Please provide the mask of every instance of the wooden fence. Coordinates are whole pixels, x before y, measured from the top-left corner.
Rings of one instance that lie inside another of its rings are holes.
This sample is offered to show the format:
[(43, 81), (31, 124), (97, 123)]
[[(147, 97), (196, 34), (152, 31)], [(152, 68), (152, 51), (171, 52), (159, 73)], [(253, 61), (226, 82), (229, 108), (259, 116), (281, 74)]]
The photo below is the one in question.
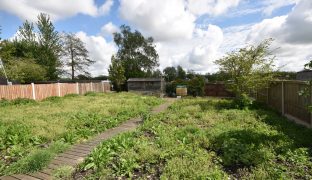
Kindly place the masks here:
[[(269, 86), (269, 87), (253, 93), (253, 97), (257, 100), (261, 102), (265, 103), (269, 106), (275, 109), (285, 116), (299, 123), (312, 128), (312, 115), (308, 108), (309, 105), (312, 105), (311, 92), (309, 85), (304, 81), (273, 81)], [(306, 90), (307, 94), (305, 95), (300, 95), (299, 91)]]
[(206, 83), (205, 86), (205, 90), (204, 88), (205, 94), (205, 96), (209, 96), (222, 97), (233, 97), (233, 93), (232, 93), (226, 89), (225, 84), (223, 83)]
[(89, 91), (98, 92), (106, 92), (110, 91), (110, 86), (109, 82), (105, 81), (100, 82), (80, 83), (64, 83), (42, 84), (33, 84), (35, 83), (24, 85), (0, 85), (0, 99), (4, 98), (10, 100), (18, 98), (25, 98), (37, 100), (41, 100), (52, 96), (63, 96), (67, 94), (84, 94)]

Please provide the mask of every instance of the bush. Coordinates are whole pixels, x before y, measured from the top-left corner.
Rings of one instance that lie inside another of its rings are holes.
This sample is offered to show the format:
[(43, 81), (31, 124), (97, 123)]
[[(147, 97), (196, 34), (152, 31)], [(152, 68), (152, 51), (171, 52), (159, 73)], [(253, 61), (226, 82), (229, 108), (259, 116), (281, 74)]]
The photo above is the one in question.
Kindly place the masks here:
[(58, 168), (55, 171), (54, 169), (53, 175), (53, 179), (60, 180), (70, 180), (72, 179), (72, 175), (75, 169), (73, 167), (65, 165), (66, 166), (62, 166)]
[(2, 98), (0, 101), (0, 107), (2, 107), (7, 106), (11, 104), (9, 100)]
[(22, 105), (33, 104), (37, 103), (36, 101), (32, 99), (22, 98), (16, 98), (18, 99), (10, 100), (2, 99), (0, 102), (0, 107), (2, 107), (12, 105)]
[(55, 96), (50, 96), (52, 97), (48, 97), (43, 100), (43, 101), (56, 102), (60, 102), (61, 101), (61, 97)]
[(248, 95), (243, 93), (243, 94), (239, 96), (234, 99), (234, 104), (235, 108), (241, 109), (245, 109), (251, 106), (253, 102), (253, 101)]
[(196, 76), (189, 81), (187, 86), (188, 90), (188, 94), (194, 96), (194, 97), (198, 96), (202, 96), (204, 95), (204, 91), (205, 81), (203, 77), (201, 76)]
[(86, 96), (97, 96), (97, 93), (92, 91), (89, 91), (84, 94)]
[(70, 93), (72, 94), (66, 94), (64, 97), (64, 98), (77, 97), (80, 95), (78, 94)]
[(68, 144), (59, 141), (55, 141), (51, 146), (46, 149), (37, 150), (29, 154), (29, 155), (14, 163), (5, 170), (5, 174), (26, 173), (30, 172), (34, 172), (40, 170), (49, 164), (49, 163), (56, 155), (57, 154), (62, 152), (66, 149), (68, 148)]

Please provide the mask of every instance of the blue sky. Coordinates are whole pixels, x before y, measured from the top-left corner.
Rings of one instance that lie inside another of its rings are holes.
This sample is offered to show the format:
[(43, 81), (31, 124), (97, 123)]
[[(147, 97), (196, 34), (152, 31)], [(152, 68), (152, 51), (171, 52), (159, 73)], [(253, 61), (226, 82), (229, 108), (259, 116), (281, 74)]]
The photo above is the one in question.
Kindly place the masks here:
[[(296, 33), (294, 19), (309, 31), (312, 23), (311, 17), (312, 1), (308, 0), (191, 0), (63, 0), (27, 0), (23, 1), (15, 0), (0, 0), (0, 23), (2, 30), (1, 39), (7, 39), (14, 36), (19, 26), (27, 19), (34, 22), (38, 13), (42, 12), (50, 14), (55, 26), (58, 31), (73, 32), (84, 41), (92, 58), (98, 62), (90, 69), (93, 75), (107, 74), (107, 68), (110, 62), (110, 56), (116, 52), (116, 48), (112, 40), (112, 33), (118, 31), (118, 27), (122, 24), (130, 25), (133, 29), (137, 29), (145, 35), (154, 37), (156, 46), (160, 57), (160, 69), (169, 66), (181, 65), (186, 69), (191, 69), (202, 73), (218, 71), (218, 67), (213, 62), (224, 55), (228, 51), (241, 47), (247, 44), (255, 44), (266, 38), (271, 37), (275, 39), (273, 47), (281, 47), (276, 53), (277, 58), (276, 65), (283, 70), (296, 71), (302, 69), (303, 64), (307, 62), (312, 56), (309, 50), (312, 45), (312, 40), (306, 39), (300, 39), (305, 31)], [(299, 38), (296, 42), (293, 38)], [(288, 35), (281, 36), (283, 33)]]

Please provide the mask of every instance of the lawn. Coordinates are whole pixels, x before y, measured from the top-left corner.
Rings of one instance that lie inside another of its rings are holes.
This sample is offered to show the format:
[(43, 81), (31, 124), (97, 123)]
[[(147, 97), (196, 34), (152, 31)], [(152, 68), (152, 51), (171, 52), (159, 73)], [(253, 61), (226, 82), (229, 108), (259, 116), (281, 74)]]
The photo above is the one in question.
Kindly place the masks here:
[(142, 116), (148, 113), (151, 107), (161, 104), (162, 100), (158, 98), (138, 95), (129, 93), (110, 93), (104, 94), (88, 93), (84, 96), (72, 95), (68, 95), (65, 97), (51, 97), (39, 102), (28, 100), (20, 99), (13, 101), (0, 101), (0, 175), (16, 173), (24, 173), (38, 170), (45, 166), (56, 154), (62, 152), (72, 144), (85, 140), (98, 133), (115, 126), (132, 117)]
[(79, 167), (74, 173), (73, 178), (102, 179), (120, 178), (165, 179), (243, 179), (312, 179), (312, 130), (295, 124), (282, 117), (276, 112), (257, 104), (247, 109), (235, 109), (234, 103), (230, 100), (199, 98), (190, 98), (175, 102), (166, 112), (156, 115), (145, 116), (144, 124), (135, 132), (123, 134), (101, 144), (92, 153)]

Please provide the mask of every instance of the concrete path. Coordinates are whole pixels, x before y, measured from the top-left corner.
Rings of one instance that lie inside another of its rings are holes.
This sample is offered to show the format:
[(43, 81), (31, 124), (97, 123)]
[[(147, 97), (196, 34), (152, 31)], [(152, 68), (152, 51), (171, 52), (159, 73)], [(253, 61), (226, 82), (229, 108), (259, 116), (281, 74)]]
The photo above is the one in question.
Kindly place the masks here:
[[(36, 180), (40, 179), (44, 180), (48, 180), (53, 178), (53, 171), (63, 166), (70, 166), (75, 167), (79, 164), (84, 161), (84, 160), (92, 151), (92, 150), (102, 142), (115, 136), (121, 133), (130, 131), (136, 129), (143, 120), (140, 118), (133, 118), (123, 123), (117, 127), (109, 129), (86, 142), (80, 144), (74, 145), (68, 150), (58, 155), (54, 158), (46, 168), (38, 172), (26, 174), (18, 174), (7, 176), (0, 177), (1, 180)], [(165, 103), (152, 109), (151, 113), (156, 114), (165, 110), (176, 100), (167, 98)]]

